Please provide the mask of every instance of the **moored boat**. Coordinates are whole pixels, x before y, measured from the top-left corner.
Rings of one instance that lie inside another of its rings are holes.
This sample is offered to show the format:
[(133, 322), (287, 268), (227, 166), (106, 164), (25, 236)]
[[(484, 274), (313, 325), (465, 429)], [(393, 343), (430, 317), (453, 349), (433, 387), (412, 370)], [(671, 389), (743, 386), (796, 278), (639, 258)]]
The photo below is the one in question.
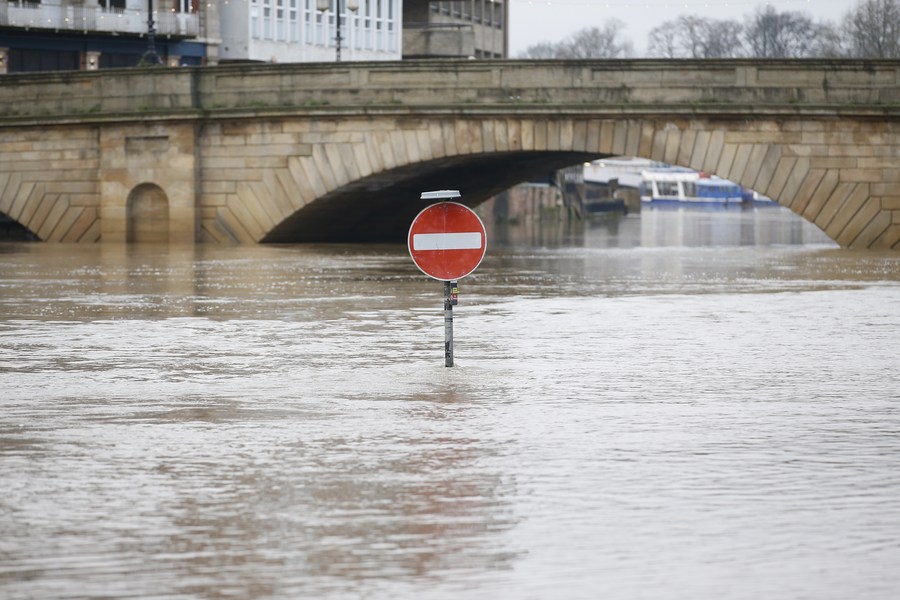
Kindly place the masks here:
[(714, 207), (737, 206), (745, 201), (745, 191), (743, 187), (731, 181), (692, 170), (676, 168), (650, 169), (642, 171), (641, 194), (642, 202), (657, 205), (709, 206)]

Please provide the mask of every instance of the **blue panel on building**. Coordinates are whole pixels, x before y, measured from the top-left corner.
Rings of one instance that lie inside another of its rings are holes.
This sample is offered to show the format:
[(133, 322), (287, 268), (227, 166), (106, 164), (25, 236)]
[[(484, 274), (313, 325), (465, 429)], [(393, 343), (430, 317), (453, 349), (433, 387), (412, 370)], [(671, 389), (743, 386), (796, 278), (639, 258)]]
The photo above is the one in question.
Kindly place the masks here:
[[(94, 35), (73, 35), (30, 33), (15, 34), (7, 32), (0, 34), (0, 47), (8, 48), (10, 56), (9, 72), (80, 69), (80, 56), (88, 52), (100, 53), (100, 66), (104, 68), (136, 66), (148, 49), (147, 38)], [(178, 56), (181, 65), (201, 65), (205, 56), (205, 45), (196, 41), (181, 40), (177, 41), (166, 38), (156, 38), (155, 46), (156, 54), (165, 59), (171, 56)]]

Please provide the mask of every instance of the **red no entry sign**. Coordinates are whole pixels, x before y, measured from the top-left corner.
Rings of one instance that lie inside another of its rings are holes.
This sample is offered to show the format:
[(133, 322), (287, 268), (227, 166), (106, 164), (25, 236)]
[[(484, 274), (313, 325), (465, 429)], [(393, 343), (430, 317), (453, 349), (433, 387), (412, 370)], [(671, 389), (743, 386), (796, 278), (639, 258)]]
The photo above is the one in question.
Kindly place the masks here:
[(463, 278), (475, 270), (483, 258), (486, 250), (486, 237), (484, 225), (475, 212), (460, 203), (452, 202), (440, 202), (424, 209), (414, 219), (409, 231), (408, 244), (410, 254), (417, 267), (428, 276), (443, 281), (451, 281)]

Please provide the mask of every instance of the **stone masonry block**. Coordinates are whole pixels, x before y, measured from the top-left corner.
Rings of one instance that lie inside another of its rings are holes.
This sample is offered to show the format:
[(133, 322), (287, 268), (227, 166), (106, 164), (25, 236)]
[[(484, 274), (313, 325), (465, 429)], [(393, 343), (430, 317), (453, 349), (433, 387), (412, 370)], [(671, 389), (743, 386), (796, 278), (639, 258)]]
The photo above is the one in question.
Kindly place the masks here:
[[(559, 121), (560, 136), (559, 143), (559, 149), (567, 151), (573, 149), (574, 137), (574, 127), (573, 122), (569, 119)], [(624, 138), (623, 140), (623, 150), (624, 148)]]
[(823, 230), (832, 222), (835, 216), (852, 196), (860, 193), (860, 185), (853, 183), (839, 183), (831, 194), (821, 206), (811, 220)]
[(831, 215), (831, 220), (825, 225), (820, 225), (825, 233), (834, 240), (864, 204), (868, 202), (869, 195), (869, 191), (866, 186), (857, 184), (855, 188), (840, 206), (832, 207), (827, 204), (824, 210), (820, 213), (820, 217), (826, 213)]
[(867, 249), (873, 247), (876, 243), (891, 227), (891, 214), (886, 211), (881, 211), (876, 213), (872, 219), (866, 224), (855, 238), (851, 241), (851, 246), (855, 248), (862, 248)]
[(771, 145), (769, 146), (759, 146), (765, 149), (764, 155), (759, 163), (759, 167), (755, 181), (749, 187), (754, 190), (763, 193), (769, 186), (780, 162), (782, 153), (782, 146), (778, 145)]
[(792, 196), (788, 205), (791, 210), (798, 214), (802, 214), (807, 205), (828, 171), (817, 169), (810, 169), (807, 173), (801, 184)]
[[(645, 120), (641, 122), (641, 124), (639, 147), (637, 155), (643, 157), (651, 157), (653, 149), (653, 145), (655, 132), (655, 125), (652, 121)], [(589, 142), (589, 147), (593, 149), (595, 146)]]
[(682, 166), (688, 166), (690, 165), (696, 140), (697, 132), (691, 128), (682, 133), (675, 163)]
[(718, 160), (715, 168), (710, 171), (725, 178), (728, 177), (738, 149), (737, 145), (729, 144), (725, 144), (722, 148), (722, 150), (718, 157)]
[(853, 168), (849, 169), (839, 169), (840, 181), (864, 182), (883, 181), (882, 176), (883, 174), (881, 169), (866, 169)]
[(743, 185), (752, 189), (759, 176), (760, 169), (762, 166), (767, 152), (770, 146), (763, 144), (755, 144), (751, 150), (749, 161), (742, 177)]
[[(833, 170), (827, 170), (821, 179), (807, 202), (806, 206), (792, 204), (791, 209), (800, 214), (808, 220), (814, 221), (820, 211), (826, 202), (835, 191), (839, 184), (837, 172)], [(812, 172), (817, 170), (813, 169)]]
[(845, 247), (857, 247), (856, 240), (865, 229), (879, 213), (880, 209), (878, 203), (867, 199), (853, 216), (844, 228), (833, 238), (840, 244)]
[(600, 122), (599, 150), (601, 153), (608, 154), (613, 154), (614, 134), (616, 121), (611, 119), (605, 119)]

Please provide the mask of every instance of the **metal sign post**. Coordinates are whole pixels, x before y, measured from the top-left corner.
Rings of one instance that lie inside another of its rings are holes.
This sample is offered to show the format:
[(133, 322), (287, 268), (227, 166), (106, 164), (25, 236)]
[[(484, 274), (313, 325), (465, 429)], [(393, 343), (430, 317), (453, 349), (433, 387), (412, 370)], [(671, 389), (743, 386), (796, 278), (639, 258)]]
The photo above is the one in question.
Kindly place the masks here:
[[(454, 365), (453, 338), (453, 308), (458, 302), (458, 285), (456, 280), (466, 276), (477, 268), (484, 256), (486, 249), (486, 236), (484, 226), (479, 217), (469, 208), (459, 203), (443, 201), (421, 210), (411, 225), (408, 237), (408, 245), (411, 257), (419, 269), (428, 276), (444, 282), (444, 296), (445, 366), (450, 367)], [(455, 189), (421, 193), (421, 199), (444, 199), (461, 197)]]
[(444, 284), (444, 334), (445, 338), (444, 342), (445, 350), (445, 367), (452, 367), (454, 363), (453, 352), (453, 310), (451, 300), (451, 283), (447, 280)]
[(444, 281), (444, 318), (445, 340), (445, 367), (452, 367), (454, 363), (453, 344), (453, 306), (457, 305), (458, 301), (458, 283), (455, 281)]

